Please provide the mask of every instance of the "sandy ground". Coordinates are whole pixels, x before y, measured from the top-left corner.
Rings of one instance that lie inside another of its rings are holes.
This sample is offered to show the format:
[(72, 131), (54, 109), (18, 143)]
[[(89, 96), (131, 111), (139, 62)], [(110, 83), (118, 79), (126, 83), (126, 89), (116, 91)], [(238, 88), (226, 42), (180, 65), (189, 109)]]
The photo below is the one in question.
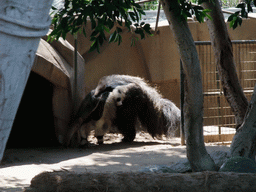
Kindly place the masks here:
[[(145, 167), (152, 165), (170, 165), (186, 158), (186, 151), (185, 146), (180, 146), (180, 138), (173, 138), (166, 140), (154, 140), (147, 134), (143, 133), (139, 133), (133, 143), (121, 143), (121, 136), (117, 134), (108, 134), (103, 145), (94, 145), (86, 148), (74, 149), (68, 149), (60, 147), (52, 148), (41, 148), (19, 149), (8, 149), (5, 154), (5, 158), (0, 167), (0, 192), (11, 191), (22, 191), (24, 187), (28, 187), (32, 178), (36, 175), (44, 171), (63, 170), (73, 171), (78, 173), (85, 172), (115, 172), (122, 171), (126, 172), (133, 171), (137, 171)], [(206, 144), (207, 149), (209, 153), (216, 151), (229, 151), (229, 146)]]

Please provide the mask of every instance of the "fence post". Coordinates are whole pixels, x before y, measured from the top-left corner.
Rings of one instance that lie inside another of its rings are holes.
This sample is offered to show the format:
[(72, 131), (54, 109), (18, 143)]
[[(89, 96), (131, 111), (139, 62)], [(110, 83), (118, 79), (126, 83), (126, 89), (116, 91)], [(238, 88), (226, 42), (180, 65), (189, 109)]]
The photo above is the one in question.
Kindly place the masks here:
[(77, 78), (78, 74), (77, 63), (78, 62), (77, 59), (78, 55), (77, 54), (78, 50), (77, 49), (77, 34), (75, 34), (74, 37), (74, 50), (73, 59), (74, 65), (73, 63), (74, 71), (74, 85), (73, 85), (74, 87), (72, 95), (73, 97), (73, 101), (74, 109), (73, 109), (76, 114), (77, 111), (79, 106), (77, 105), (79, 105), (78, 100), (78, 91), (77, 80), (78, 82)]
[(181, 145), (185, 145), (185, 140), (184, 123), (184, 112), (183, 108), (184, 104), (184, 74), (182, 62), (180, 59), (180, 104), (181, 116), (180, 131), (181, 141)]

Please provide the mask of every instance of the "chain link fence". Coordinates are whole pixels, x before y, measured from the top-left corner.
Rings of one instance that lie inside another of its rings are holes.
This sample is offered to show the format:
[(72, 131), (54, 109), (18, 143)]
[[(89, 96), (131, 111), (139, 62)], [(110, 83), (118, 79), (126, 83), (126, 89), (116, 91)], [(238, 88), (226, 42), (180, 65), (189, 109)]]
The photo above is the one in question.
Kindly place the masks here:
[[(236, 125), (233, 113), (223, 93), (221, 82), (218, 73), (217, 69), (213, 50), (210, 42), (197, 41), (195, 42), (198, 53), (201, 66), (202, 74), (203, 87), (204, 103), (204, 130), (205, 142), (231, 142), (236, 131), (235, 129)], [(238, 40), (236, 41), (232, 41), (233, 53), (237, 71), (238, 77), (240, 81), (242, 87), (247, 98), (249, 102), (250, 101), (254, 88), (256, 81), (256, 40)]]

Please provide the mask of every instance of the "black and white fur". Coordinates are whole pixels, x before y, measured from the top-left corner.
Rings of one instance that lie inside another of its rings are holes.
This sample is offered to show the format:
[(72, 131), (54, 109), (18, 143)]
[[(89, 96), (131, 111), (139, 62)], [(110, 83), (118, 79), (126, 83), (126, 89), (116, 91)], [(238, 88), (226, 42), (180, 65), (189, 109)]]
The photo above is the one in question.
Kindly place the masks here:
[(86, 139), (92, 130), (96, 131), (95, 132), (95, 137), (97, 137), (98, 141), (99, 144), (103, 143), (103, 138), (104, 134), (109, 132), (114, 127), (113, 123), (116, 118), (117, 107), (122, 105), (123, 99), (124, 101), (125, 94), (127, 90), (133, 84), (128, 84), (130, 85), (126, 85), (118, 86), (113, 90), (109, 94), (106, 100), (102, 114), (101, 118), (98, 121), (92, 120), (88, 123), (84, 123), (81, 128), (81, 134), (82, 138)]
[[(134, 140), (136, 133), (136, 126), (139, 121), (144, 128), (150, 133), (152, 137), (160, 137), (163, 135), (167, 136), (178, 128), (180, 121), (180, 110), (174, 103), (167, 99), (165, 99), (158, 93), (157, 89), (152, 87), (143, 80), (142, 78), (125, 75), (113, 75), (104, 77), (99, 81), (98, 85), (94, 91), (94, 97), (99, 97), (109, 91), (110, 93), (106, 101), (101, 119), (97, 121), (91, 121), (85, 125), (82, 129), (85, 132), (95, 129), (95, 136), (101, 137), (111, 128), (109, 126), (116, 127), (118, 131), (122, 133), (124, 137), (122, 141), (131, 142)], [(121, 91), (122, 99), (122, 104), (118, 106), (116, 100), (118, 91)], [(98, 142), (102, 144), (102, 141)]]

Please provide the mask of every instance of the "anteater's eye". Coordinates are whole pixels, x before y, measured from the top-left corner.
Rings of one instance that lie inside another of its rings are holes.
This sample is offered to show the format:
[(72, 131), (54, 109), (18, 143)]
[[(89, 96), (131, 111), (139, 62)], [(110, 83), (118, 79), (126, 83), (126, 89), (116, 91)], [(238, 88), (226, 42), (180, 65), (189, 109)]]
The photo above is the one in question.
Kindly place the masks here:
[(121, 101), (121, 98), (117, 98), (116, 101), (119, 102)]
[(121, 94), (121, 91), (119, 90), (118, 89), (118, 93)]

